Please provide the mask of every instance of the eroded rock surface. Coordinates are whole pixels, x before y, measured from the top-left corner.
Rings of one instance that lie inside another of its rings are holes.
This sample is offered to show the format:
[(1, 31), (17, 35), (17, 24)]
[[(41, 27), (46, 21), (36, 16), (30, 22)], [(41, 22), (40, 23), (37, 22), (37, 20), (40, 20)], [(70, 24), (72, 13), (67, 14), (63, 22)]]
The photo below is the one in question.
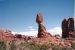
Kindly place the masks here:
[(62, 38), (73, 37), (74, 34), (75, 36), (75, 34), (74, 30), (75, 32), (74, 27), (74, 18), (67, 18), (63, 20), (62, 23)]
[(49, 33), (47, 32), (45, 27), (42, 22), (43, 22), (43, 17), (41, 13), (38, 13), (37, 16), (36, 21), (38, 24), (38, 37), (48, 37), (49, 35)]

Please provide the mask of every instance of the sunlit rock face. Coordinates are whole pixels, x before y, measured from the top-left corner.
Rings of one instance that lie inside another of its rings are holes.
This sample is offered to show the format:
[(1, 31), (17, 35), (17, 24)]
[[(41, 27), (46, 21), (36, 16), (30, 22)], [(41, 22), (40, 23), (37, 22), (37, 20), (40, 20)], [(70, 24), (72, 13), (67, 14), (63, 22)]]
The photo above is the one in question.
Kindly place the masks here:
[(48, 37), (50, 33), (47, 32), (45, 27), (42, 22), (43, 21), (43, 17), (41, 13), (38, 13), (37, 16), (36, 21), (38, 24), (38, 37), (37, 35), (38, 39), (40, 37)]
[(64, 38), (73, 37), (75, 34), (74, 30), (75, 32), (74, 27), (74, 18), (67, 18), (63, 20), (62, 23), (62, 38)]

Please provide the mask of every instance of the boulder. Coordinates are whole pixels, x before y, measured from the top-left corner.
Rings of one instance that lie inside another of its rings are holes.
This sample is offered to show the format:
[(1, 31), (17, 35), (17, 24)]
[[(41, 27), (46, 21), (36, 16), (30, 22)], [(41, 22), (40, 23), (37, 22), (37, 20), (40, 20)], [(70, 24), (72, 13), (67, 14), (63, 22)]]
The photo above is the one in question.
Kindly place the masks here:
[(42, 23), (43, 19), (43, 17), (41, 13), (38, 13), (37, 15), (36, 22), (38, 23)]

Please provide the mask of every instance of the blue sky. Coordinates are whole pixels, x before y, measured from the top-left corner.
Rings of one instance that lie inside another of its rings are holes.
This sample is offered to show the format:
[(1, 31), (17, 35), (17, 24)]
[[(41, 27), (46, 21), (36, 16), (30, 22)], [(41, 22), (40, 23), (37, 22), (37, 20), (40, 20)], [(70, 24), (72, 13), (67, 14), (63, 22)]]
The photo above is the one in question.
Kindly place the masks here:
[(37, 13), (40, 11), (41, 11), (43, 16), (44, 20), (43, 22), (46, 28), (49, 29), (56, 27), (60, 27), (61, 25), (62, 20), (65, 18), (72, 17), (74, 17), (74, 4), (73, 6), (74, 2), (73, 4), (74, 0), (0, 0), (0, 28), (8, 29), (12, 31), (22, 32), (23, 31), (28, 31), (30, 28), (37, 29), (37, 23), (35, 22)]

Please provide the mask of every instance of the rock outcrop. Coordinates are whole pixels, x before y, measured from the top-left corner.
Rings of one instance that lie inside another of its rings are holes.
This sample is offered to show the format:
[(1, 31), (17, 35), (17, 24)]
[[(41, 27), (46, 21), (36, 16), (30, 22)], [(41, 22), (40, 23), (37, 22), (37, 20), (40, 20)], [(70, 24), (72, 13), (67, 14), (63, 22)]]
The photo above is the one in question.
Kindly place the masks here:
[(0, 40), (10, 40), (8, 41), (13, 40), (13, 36), (15, 36), (10, 32), (12, 31), (5, 29), (7, 30), (1, 29), (0, 30)]
[(43, 22), (43, 17), (41, 13), (38, 13), (37, 16), (36, 21), (38, 24), (38, 37), (37, 35), (38, 39), (40, 37), (48, 37), (49, 35), (49, 33), (47, 32), (45, 27), (42, 22)]
[(30, 40), (34, 37), (22, 35), (20, 34), (16, 34), (14, 35), (10, 30), (4, 29), (0, 29), (0, 40), (8, 41), (17, 40), (22, 40), (20, 39), (27, 41), (28, 40)]
[(62, 23), (62, 38), (73, 37), (75, 34), (74, 30), (75, 32), (74, 27), (74, 18), (67, 18), (63, 20)]

